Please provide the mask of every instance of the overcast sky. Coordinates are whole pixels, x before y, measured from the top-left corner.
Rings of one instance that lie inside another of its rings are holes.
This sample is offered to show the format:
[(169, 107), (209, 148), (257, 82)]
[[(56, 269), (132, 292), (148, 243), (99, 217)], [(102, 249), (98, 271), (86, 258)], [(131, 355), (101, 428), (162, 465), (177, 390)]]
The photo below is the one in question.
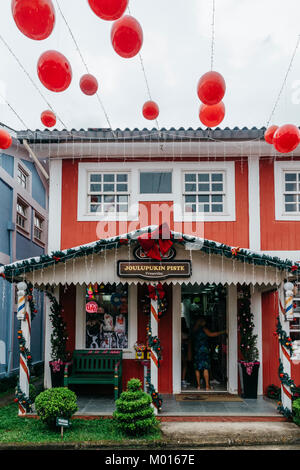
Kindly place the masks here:
[[(223, 74), (227, 85), (225, 98), (226, 116), (220, 127), (260, 127), (266, 125), (284, 78), (300, 32), (300, 0), (216, 0), (214, 69)], [(201, 127), (198, 114), (200, 104), (196, 91), (198, 78), (210, 69), (212, 0), (130, 0), (131, 13), (141, 24), (144, 34), (144, 41), (141, 53), (153, 99), (159, 104), (160, 110), (158, 121), (160, 127)], [(79, 87), (79, 81), (85, 70), (75, 46), (59, 12), (56, 7), (56, 24), (52, 35), (44, 41), (34, 41), (27, 38), (17, 28), (11, 15), (11, 0), (1, 0), (1, 33), (46, 98), (68, 128), (108, 127), (104, 114), (96, 98), (83, 95)], [(147, 89), (138, 56), (131, 59), (124, 59), (117, 55), (111, 46), (110, 33), (112, 23), (100, 19), (91, 10), (87, 0), (58, 0), (91, 72), (98, 78), (100, 95), (113, 128), (155, 128), (155, 122), (144, 120), (141, 111), (143, 104), (148, 98)], [(48, 107), (4, 45), (0, 42), (1, 65), (0, 92), (14, 108), (30, 129), (43, 129), (39, 114)], [(44, 88), (37, 77), (36, 64), (41, 53), (53, 48), (65, 54), (72, 66), (73, 78), (70, 88), (62, 93), (53, 93)], [(272, 122), (277, 124), (292, 123), (299, 125), (300, 97), (300, 46)], [(23, 129), (22, 125), (6, 104), (2, 103), (0, 107), (0, 121), (16, 129)], [(58, 122), (56, 128), (61, 129), (62, 125)]]

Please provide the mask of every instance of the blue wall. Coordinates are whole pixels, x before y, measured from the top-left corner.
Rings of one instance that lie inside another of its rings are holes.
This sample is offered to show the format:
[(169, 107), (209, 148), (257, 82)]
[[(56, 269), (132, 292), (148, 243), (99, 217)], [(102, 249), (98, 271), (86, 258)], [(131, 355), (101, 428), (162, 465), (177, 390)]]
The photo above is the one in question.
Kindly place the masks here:
[(0, 178), (0, 202), (1, 200), (0, 207), (0, 252), (10, 255), (10, 237), (8, 229), (8, 223), (12, 221), (12, 212), (13, 194), (13, 190), (5, 183)]
[(14, 157), (10, 156), (11, 155), (3, 154), (4, 153), (0, 154), (0, 165), (3, 169), (7, 171), (7, 172), (12, 178), (14, 175)]
[(32, 196), (45, 210), (46, 206), (46, 192), (42, 182), (34, 164), (34, 163), (23, 160), (22, 161), (23, 165), (28, 168), (32, 174)]

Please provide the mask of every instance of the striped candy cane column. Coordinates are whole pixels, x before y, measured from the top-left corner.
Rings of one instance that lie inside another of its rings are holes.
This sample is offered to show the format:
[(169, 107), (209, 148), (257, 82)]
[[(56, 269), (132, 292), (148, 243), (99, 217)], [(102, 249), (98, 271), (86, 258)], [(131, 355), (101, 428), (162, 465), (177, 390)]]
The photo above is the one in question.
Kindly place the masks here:
[[(290, 293), (293, 288), (293, 283), (285, 283), (283, 287), (280, 288), (278, 293), (279, 301), (279, 314), (280, 322), (282, 326), (282, 330), (286, 332), (287, 336), (289, 336), (289, 323), (286, 316), (286, 308), (283, 307), (284, 303), (286, 306), (285, 300), (290, 297)], [(290, 355), (286, 348), (281, 344), (279, 342), (279, 349), (280, 347), (279, 356), (282, 363), (284, 372), (288, 374), (289, 378), (291, 375), (291, 362)], [(281, 384), (281, 398), (282, 406), (287, 409), (291, 411), (292, 409), (292, 396), (290, 388), (286, 384)]]
[[(26, 296), (27, 285), (25, 282), (17, 283), (18, 295), (18, 305), (17, 318), (21, 321), (20, 330), (22, 331), (22, 335), (25, 341), (24, 347), (30, 351), (31, 327), (31, 315), (29, 303)], [(19, 386), (21, 391), (25, 397), (29, 398), (29, 387), (30, 373), (27, 361), (26, 355), (20, 349), (20, 356), (19, 379)], [(19, 414), (26, 414), (26, 410), (19, 401)]]
[[(158, 391), (158, 360), (156, 352), (151, 347), (150, 356), (150, 367), (151, 379), (151, 383), (156, 391)], [(158, 336), (158, 320), (159, 322), (158, 313), (158, 300), (151, 298), (150, 326), (152, 332), (152, 336)], [(158, 411), (156, 407), (154, 407), (155, 413)]]
[(289, 282), (284, 283), (285, 297), (285, 315), (287, 320), (293, 320), (294, 315), (293, 308), (294, 287), (293, 283)]

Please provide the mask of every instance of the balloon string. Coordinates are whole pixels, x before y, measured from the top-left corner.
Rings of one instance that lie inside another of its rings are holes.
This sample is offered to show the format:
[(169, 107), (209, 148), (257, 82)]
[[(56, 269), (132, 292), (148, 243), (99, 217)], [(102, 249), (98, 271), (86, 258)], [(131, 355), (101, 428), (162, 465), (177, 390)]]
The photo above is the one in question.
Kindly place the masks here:
[(32, 79), (30, 75), (24, 67), (21, 62), (8, 44), (2, 36), (0, 33), (0, 39), (14, 58), (29, 80), (46, 104), (47, 104), (48, 108), (52, 110), (57, 117), (57, 118), (61, 123), (65, 129), (68, 129), (66, 125), (55, 111), (51, 105), (47, 100), (35, 83), (33, 79)]
[[(81, 59), (82, 62), (87, 73), (90, 74), (90, 72), (87, 64), (82, 54), (78, 44), (65, 16), (63, 13), (58, 1), (59, 0), (56, 0), (57, 7), (69, 32)], [(111, 129), (114, 136), (115, 136), (113, 129), (112, 131), (112, 126), (107, 112), (102, 101), (100, 96), (99, 96), (98, 92), (96, 92), (96, 96), (99, 103), (105, 116), (105, 117), (110, 129)]]
[(211, 28), (212, 26), (211, 44), (211, 70), (213, 70), (214, 61), (214, 57), (215, 39), (215, 0), (212, 0), (212, 21)]
[[(146, 85), (147, 91), (150, 101), (152, 101), (152, 98), (150, 90), (149, 81), (148, 81), (144, 65), (141, 53), (139, 52), (138, 54), (141, 66), (145, 81)], [(158, 131), (159, 132), (160, 132), (160, 128), (158, 123), (158, 119), (155, 120)], [(129, 5), (129, 3), (127, 8), (128, 10), (128, 12), (131, 16), (131, 11)]]
[(283, 82), (276, 100), (268, 120), (266, 124), (267, 129), (275, 112), (280, 99), (285, 86), (287, 81), (288, 76), (292, 68), (293, 62), (296, 55), (296, 53), (298, 49), (300, 41), (300, 35), (299, 33), (297, 40), (296, 45), (291, 58), (287, 71), (284, 78)]

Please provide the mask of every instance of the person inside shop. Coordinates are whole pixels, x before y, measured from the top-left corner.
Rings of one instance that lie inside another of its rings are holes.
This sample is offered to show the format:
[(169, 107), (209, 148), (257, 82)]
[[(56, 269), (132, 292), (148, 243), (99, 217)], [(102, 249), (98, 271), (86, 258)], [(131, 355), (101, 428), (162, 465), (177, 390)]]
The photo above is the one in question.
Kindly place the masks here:
[(202, 371), (205, 382), (207, 392), (211, 389), (210, 384), (210, 358), (209, 341), (209, 337), (216, 337), (225, 333), (226, 333), (226, 330), (216, 332), (212, 332), (207, 328), (206, 324), (206, 320), (204, 316), (200, 316), (196, 321), (193, 330), (194, 363), (195, 374), (197, 383), (197, 389), (200, 390), (201, 371)]

